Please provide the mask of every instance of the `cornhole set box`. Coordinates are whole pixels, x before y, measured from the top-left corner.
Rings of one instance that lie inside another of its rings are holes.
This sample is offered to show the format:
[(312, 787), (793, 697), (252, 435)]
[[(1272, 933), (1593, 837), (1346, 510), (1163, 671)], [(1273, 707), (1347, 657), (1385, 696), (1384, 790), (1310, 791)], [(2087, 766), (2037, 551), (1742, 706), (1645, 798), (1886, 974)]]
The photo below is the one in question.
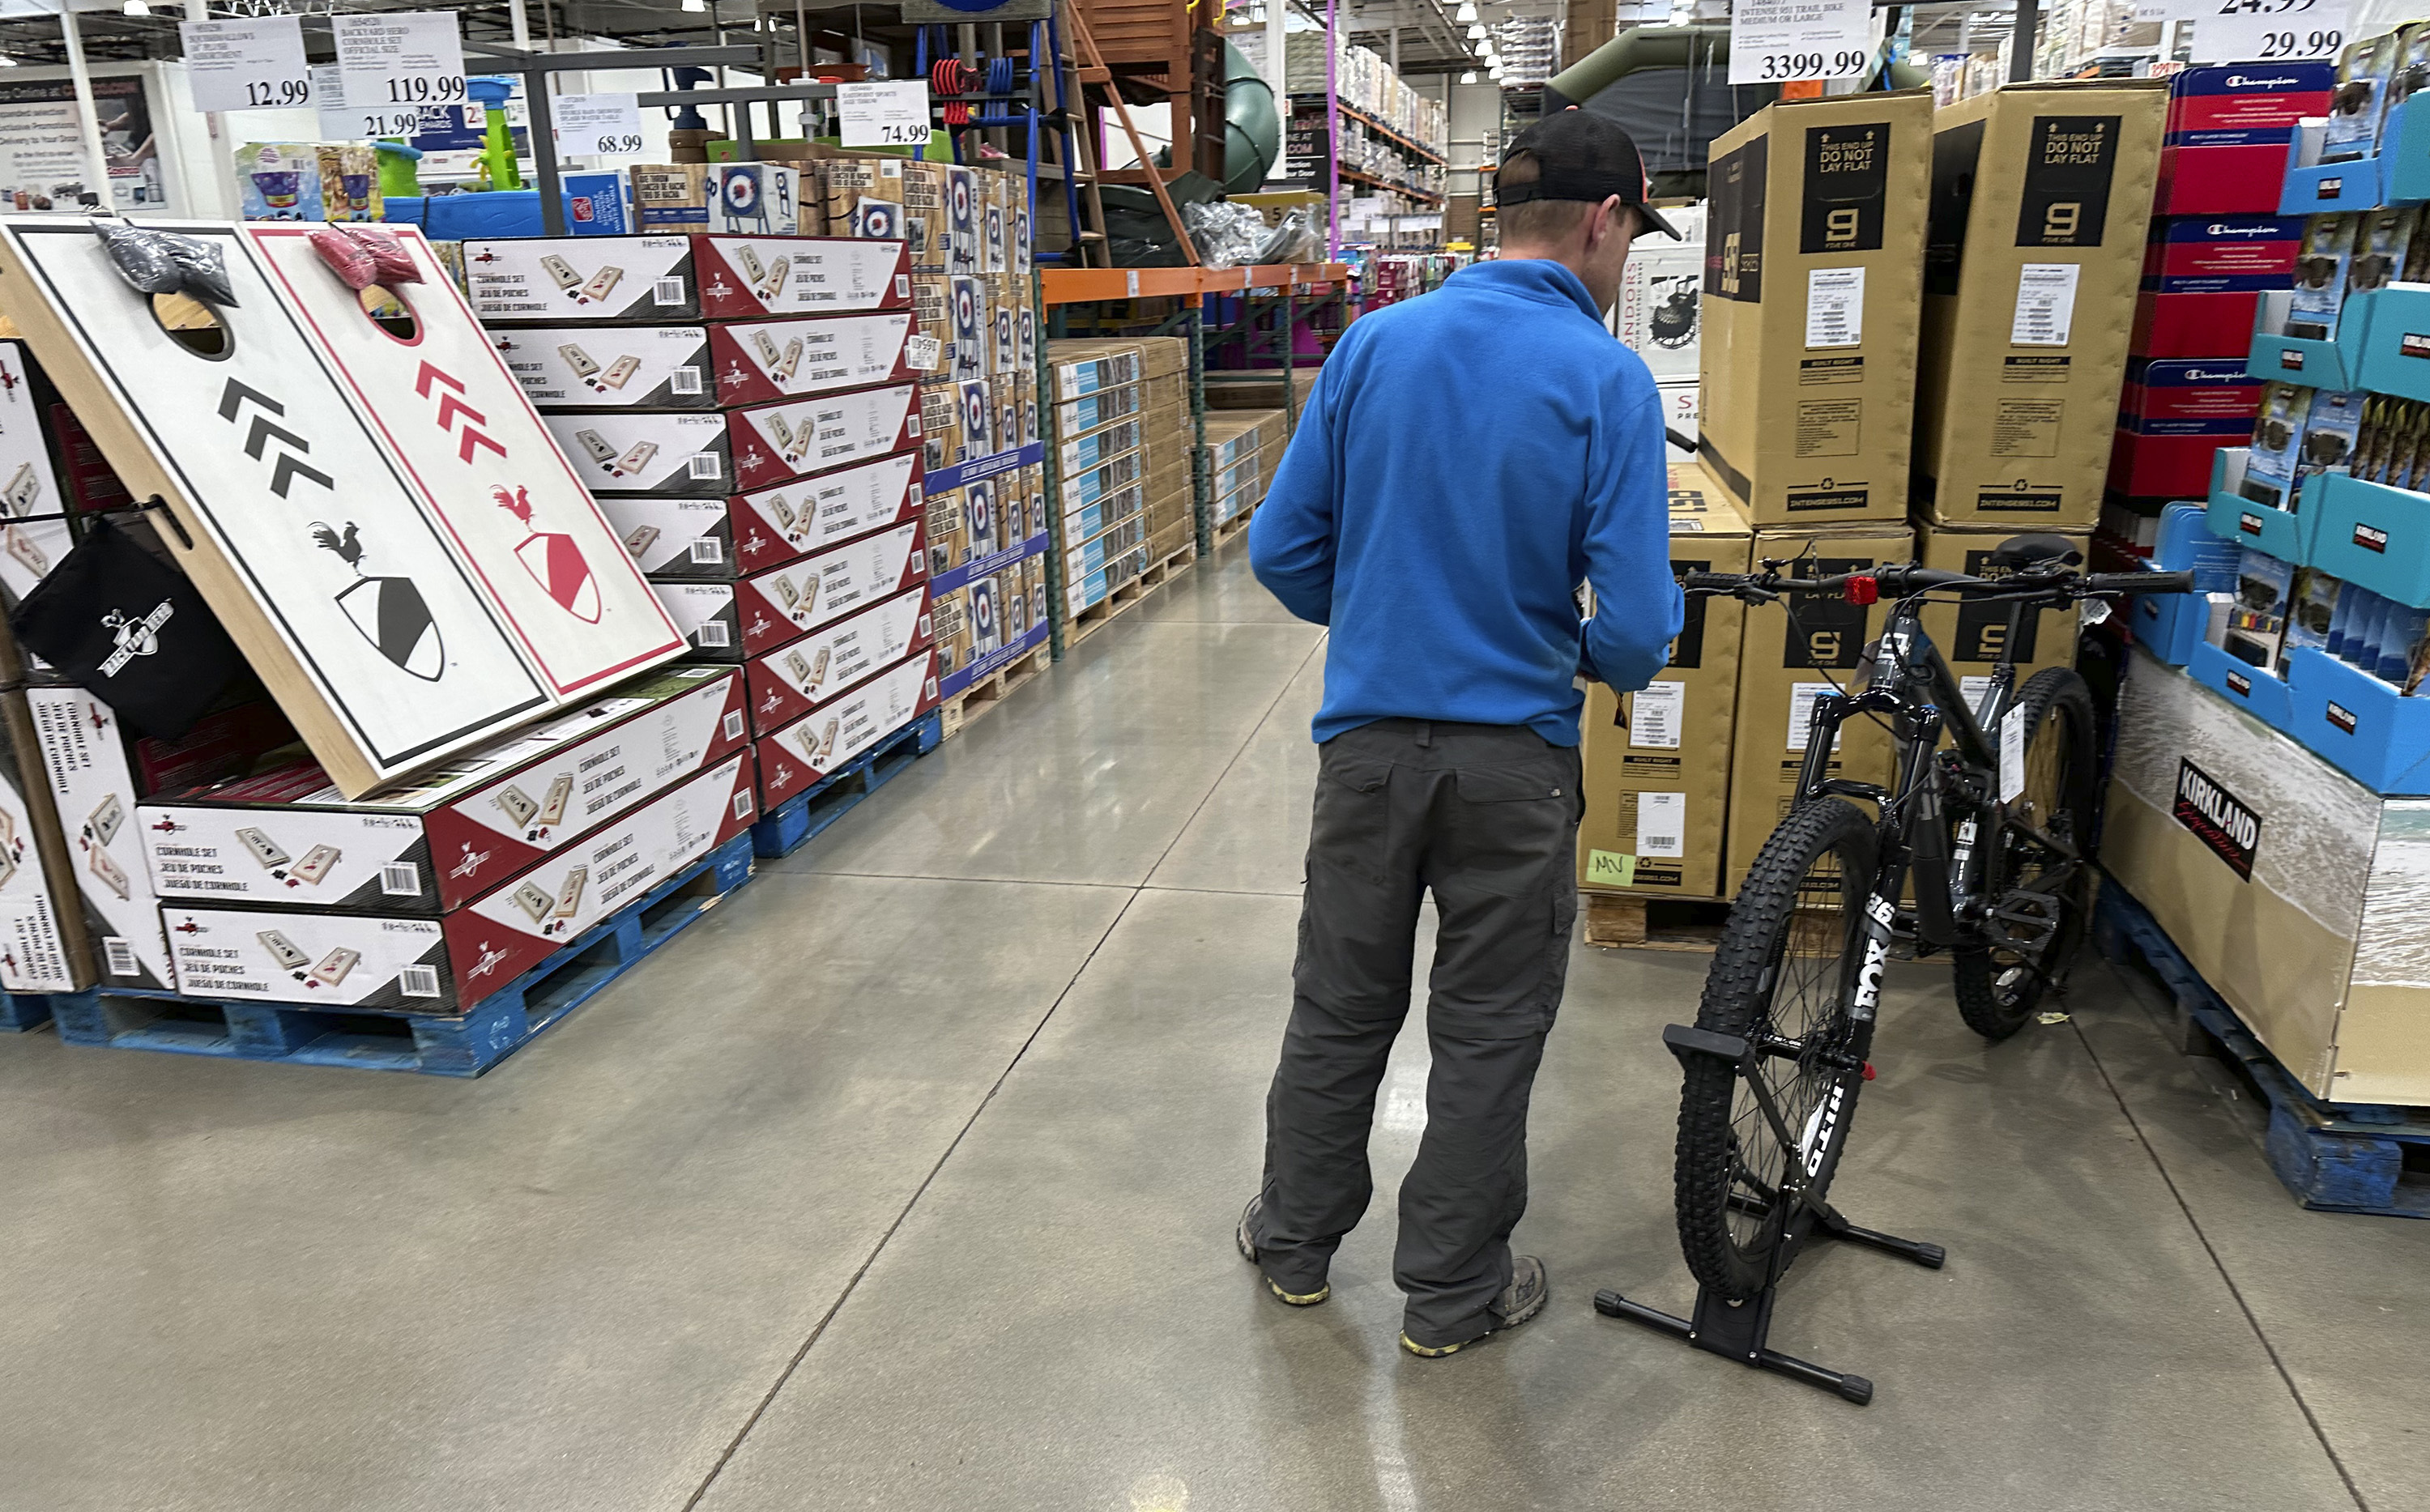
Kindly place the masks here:
[(693, 236), (489, 240), (463, 242), (464, 268), (474, 310), (482, 321), (545, 324), (759, 319), (774, 316), (907, 309), (911, 303), (909, 261), (903, 243), (857, 239)]
[(357, 795), (483, 743), (681, 653), (683, 642), (424, 240), (409, 227), (391, 232), (423, 278), (402, 296), (411, 339), (374, 322), (296, 225), (147, 222), (116, 234), (175, 231), (210, 249), (236, 297), (205, 326), (165, 327), (81, 217), (0, 220), (0, 303), (128, 489), (164, 499), (176, 526), (158, 535), (340, 789)]
[(0, 341), (0, 582), (12, 599), (21, 599), (64, 557), (75, 542), (63, 515), (68, 507), (50, 443), (50, 427), (42, 423), (48, 384), (38, 385), (38, 372), (22, 341)]
[(636, 560), (653, 580), (690, 578), (725, 580), (793, 560), (813, 551), (890, 525), (921, 518), (925, 499), (919, 454), (906, 453), (769, 490), (723, 499), (600, 494), (600, 506)]
[(923, 370), (909, 362), (906, 342), (913, 328), (910, 314), (901, 312), (699, 324), (538, 328), (502, 327), (491, 333), (492, 342), (532, 403), (541, 409), (707, 409), (774, 402), (813, 393), (912, 379)]
[(2099, 516), (2145, 253), (2150, 206), (2139, 186), (2151, 181), (2163, 135), (2166, 87), (2156, 81), (2120, 79), (2009, 85), (1936, 114), (1913, 487), (1915, 501), (1943, 523), (2089, 528)]
[[(41, 851), (34, 814), (28, 800), (42, 801), (28, 786), (9, 741), (0, 737), (0, 989), (17, 993), (42, 994), (74, 991), (92, 985), (91, 964), (79, 950), (72, 953), (62, 932), (63, 910), (77, 907), (75, 883), (70, 876), (52, 876)], [(39, 751), (27, 755), (38, 761)]]
[(2336, 63), (2325, 61), (2243, 63), (2184, 70), (2171, 77), (2165, 143), (2159, 158), (2155, 212), (2162, 215), (2271, 214), (2278, 208), (2293, 134), (2301, 119), (2327, 116), (2336, 81)]
[(1771, 104), (1712, 141), (1702, 314), (1700, 454), (1743, 514), (1757, 527), (1906, 517), (1927, 201), (1933, 149), (1932, 93), (1919, 90)]
[(141, 831), (156, 889), (164, 900), (235, 902), (249, 906), (434, 915), (466, 902), (668, 787), (721, 760), (746, 741), (745, 683), (731, 668), (676, 667), (628, 685), (617, 694), (488, 748), (422, 779), (349, 801), (309, 761), (150, 800), (139, 806)]
[(940, 699), (936, 651), (931, 648), (834, 697), (794, 723), (758, 739), (754, 749), (760, 772), (760, 803), (770, 812), (794, 795), (823, 780), (880, 739), (936, 706)]
[(764, 737), (789, 724), (880, 671), (932, 644), (935, 638), (927, 588), (924, 585), (836, 621), (746, 664), (751, 722), (754, 735)]
[(767, 652), (831, 621), (924, 581), (926, 559), (922, 521), (916, 517), (897, 527), (820, 551), (790, 564), (728, 582), (661, 582), (653, 584), (677, 623), (685, 625), (697, 655), (738, 662)]
[(129, 757), (125, 734), (114, 712), (76, 688), (36, 687), (25, 690), (52, 804), (58, 815), (102, 981), (112, 987), (169, 990), (176, 986), (138, 828), (139, 778)]
[(699, 859), (746, 827), (757, 815), (752, 753), (744, 747), (709, 769), (545, 857), (532, 870), (438, 919), (395, 915), (280, 911), (242, 907), (168, 906), (161, 910), (189, 995), (449, 1014), (468, 1008), (521, 975), (662, 879)]
[[(1656, 895), (1709, 898), (1722, 896), (1732, 736), (1738, 697), (1739, 652), (1746, 606), (1732, 597), (1691, 597), (1665, 669), (1641, 691), (1620, 695), (1600, 682), (1589, 687), (1582, 738), (1586, 809), (1578, 833), (1578, 885), (1590, 889), (1640, 889)], [(1699, 466), (1672, 466), (1669, 490), (1672, 564), (1674, 573), (1748, 571), (1754, 534)]]
[(902, 384), (739, 409), (700, 412), (550, 412), (544, 421), (587, 485), (601, 492), (719, 496), (762, 488), (918, 446), (922, 432), (914, 386)]

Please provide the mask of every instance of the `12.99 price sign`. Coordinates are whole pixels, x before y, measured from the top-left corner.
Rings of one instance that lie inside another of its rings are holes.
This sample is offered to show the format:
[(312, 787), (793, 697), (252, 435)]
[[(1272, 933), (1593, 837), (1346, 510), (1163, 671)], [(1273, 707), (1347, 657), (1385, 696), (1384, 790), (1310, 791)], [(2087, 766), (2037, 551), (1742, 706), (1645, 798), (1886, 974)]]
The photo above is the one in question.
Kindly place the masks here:
[(1866, 73), (1875, 54), (1870, 0), (1737, 0), (1731, 18), (1730, 84), (1775, 83), (1856, 76)]
[(2179, 19), (2194, 21), (2193, 48), (2196, 62), (2284, 61), (2336, 58), (2345, 45), (2350, 0), (2195, 0), (2193, 4), (2172, 7)]

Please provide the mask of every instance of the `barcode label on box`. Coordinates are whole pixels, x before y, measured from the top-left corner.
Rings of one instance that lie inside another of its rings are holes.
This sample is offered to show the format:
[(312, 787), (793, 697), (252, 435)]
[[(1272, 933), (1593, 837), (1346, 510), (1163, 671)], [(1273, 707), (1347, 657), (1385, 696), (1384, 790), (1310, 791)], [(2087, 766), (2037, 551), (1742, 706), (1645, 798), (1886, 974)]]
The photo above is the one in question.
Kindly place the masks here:
[(1685, 856), (1684, 839), (1687, 801), (1685, 792), (1640, 791), (1638, 796), (1637, 854), (1639, 858), (1656, 857), (1680, 858)]
[(136, 955), (129, 941), (121, 937), (104, 937), (103, 941), (107, 971), (113, 976), (133, 977), (141, 974)]
[(733, 710), (726, 713), (723, 723), (724, 737), (729, 740), (741, 739), (744, 731), (744, 718), (741, 710)]
[(722, 461), (713, 454), (696, 454), (688, 459), (687, 466), (688, 478), (697, 480), (716, 480), (723, 476)]
[(695, 367), (687, 365), (674, 369), (672, 374), (670, 386), (673, 393), (680, 395), (698, 395), (703, 391), (700, 371)]
[(693, 564), (711, 565), (722, 564), (724, 558), (722, 542), (714, 538), (696, 539), (690, 543), (689, 552), (690, 559)]
[(1638, 691), (1632, 698), (1629, 741), (1631, 748), (1675, 750), (1681, 747), (1686, 685), (1676, 681), (1657, 681)]
[(442, 995), (437, 968), (430, 965), (410, 965), (404, 968), (401, 973), (401, 992), (405, 997), (436, 998)]
[(710, 621), (700, 625), (694, 633), (694, 643), (704, 648), (724, 648), (730, 645), (729, 627), (722, 622)]
[(746, 790), (735, 792), (732, 802), (732, 814), (738, 821), (751, 813), (752, 802), (751, 794)]
[(672, 276), (656, 280), (654, 284), (654, 304), (662, 307), (681, 306), (686, 300), (684, 280), (679, 276)]
[(422, 890), (418, 866), (410, 862), (391, 862), (380, 866), (380, 882), (383, 894), (392, 896), (419, 896)]

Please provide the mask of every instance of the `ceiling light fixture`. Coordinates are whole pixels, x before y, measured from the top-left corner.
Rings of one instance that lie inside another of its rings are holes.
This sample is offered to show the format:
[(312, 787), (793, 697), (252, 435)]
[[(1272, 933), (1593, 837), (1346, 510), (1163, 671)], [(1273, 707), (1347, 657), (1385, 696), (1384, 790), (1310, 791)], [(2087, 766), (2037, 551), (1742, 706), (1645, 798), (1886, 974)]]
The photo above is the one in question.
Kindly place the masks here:
[(1472, 41), (1481, 40), (1487, 37), (1487, 31), (1481, 23), (1470, 25), (1465, 35)]
[(122, 15), (131, 18), (147, 17), (152, 13), (147, 0), (125, 0), (122, 8)]
[(1478, 75), (1475, 70), (1471, 69), (1461, 74), (1458, 82), (1464, 85), (1473, 85), (1478, 82)]
[(1475, 22), (1478, 18), (1477, 7), (1473, 0), (1462, 0), (1455, 18), (1456, 22), (1463, 24)]
[(708, 8), (707, 0), (682, 0), (681, 8), (683, 11), (690, 13), (697, 13), (706, 12)]

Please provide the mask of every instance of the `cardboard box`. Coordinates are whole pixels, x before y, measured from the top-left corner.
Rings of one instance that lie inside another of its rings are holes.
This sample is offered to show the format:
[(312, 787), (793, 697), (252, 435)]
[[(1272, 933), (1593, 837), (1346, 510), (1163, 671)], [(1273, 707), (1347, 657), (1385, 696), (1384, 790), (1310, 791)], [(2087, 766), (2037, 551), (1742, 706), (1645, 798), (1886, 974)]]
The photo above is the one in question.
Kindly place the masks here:
[[(25, 690), (54, 807), (63, 828), (101, 983), (108, 988), (174, 990), (176, 985), (138, 827), (139, 776), (116, 713), (78, 688), (35, 687)], [(216, 760), (200, 770), (218, 776)], [(232, 749), (225, 765), (237, 762)]]
[[(1733, 733), (1727, 833), (1723, 849), (1730, 895), (1736, 894), (1762, 844), (1793, 805), (1813, 697), (1849, 685), (1865, 645), (1878, 637), (1889, 606), (1887, 600), (1865, 607), (1840, 600), (1799, 600), (1794, 623), (1781, 602), (1746, 609), (1740, 645), (1738, 706)], [(1915, 540), (1905, 524), (1877, 523), (1806, 530), (1757, 531), (1750, 559), (1796, 559), (1799, 576), (1833, 575), (1913, 559)], [(1830, 772), (1836, 776), (1884, 783), (1889, 779), (1893, 747), (1887, 732), (1871, 719), (1859, 718), (1842, 726)]]
[[(1031, 484), (1028, 469), (1018, 470), (929, 493), (926, 511), (926, 543), (930, 576), (936, 578), (995, 556), (1024, 541), (1034, 533), (1029, 517)], [(1043, 529), (1042, 492), (1036, 529)]]
[(694, 659), (739, 662), (779, 646), (859, 606), (922, 580), (925, 574), (925, 551), (917, 512), (904, 524), (818, 551), (785, 565), (733, 581), (652, 580), (651, 587), (687, 639)]
[(907, 309), (911, 306), (910, 264), (901, 243), (841, 238), (693, 236), (582, 237), (467, 241), (463, 245), (469, 299), (481, 322), (546, 324), (759, 319), (773, 316)]
[(69, 553), (75, 543), (63, 515), (70, 505), (52, 449), (51, 428), (42, 423), (45, 412), (58, 403), (22, 342), (0, 340), (0, 583), (11, 602), (20, 601)]
[(1657, 383), (1696, 382), (1700, 370), (1699, 330), (1705, 273), (1704, 209), (1700, 205), (1665, 213), (1683, 237), (1678, 242), (1658, 235), (1640, 238), (1633, 246), (1623, 269), (1619, 296), (1606, 320), (1615, 336), (1642, 358)]
[[(1666, 669), (1640, 692), (1619, 694), (1601, 683), (1589, 686), (1582, 735), (1586, 810), (1578, 834), (1578, 883), (1583, 888), (1687, 897), (1722, 897), (1732, 736), (1737, 706), (1739, 646), (1746, 607), (1734, 598), (1689, 598), (1682, 632), (1673, 642)], [(1753, 533), (1704, 470), (1691, 464), (1672, 467), (1670, 490), (1672, 563), (1674, 573), (1749, 571)]]
[[(66, 933), (68, 910), (80, 908), (67, 861), (72, 852), (55, 848), (51, 857), (44, 856), (41, 833), (58, 823), (47, 790), (38, 775), (27, 781), (42, 760), (39, 749), (20, 756), (5, 734), (0, 734), (0, 989), (15, 993), (42, 994), (76, 991), (93, 984), (93, 964), (81, 945), (72, 948)], [(22, 691), (0, 692), (0, 701), (23, 699)]]
[[(1223, 372), (1209, 373), (1205, 400), (1209, 410), (1244, 409), (1284, 409), (1286, 401), (1279, 369), (1262, 374)], [(1321, 368), (1312, 362), (1295, 366), (1290, 378), (1294, 401), (1289, 408), (1293, 418), (1304, 412)]]
[[(2012, 646), (2009, 642), (2009, 605), (1934, 602), (1926, 605), (1922, 617), (1923, 626), (1960, 682), (1963, 691), (1978, 705), (2005, 646), (2015, 660), (2017, 688), (2041, 669), (2074, 665), (2076, 616), (2072, 606), (2045, 609), (2022, 616)], [(1922, 563), (1926, 567), (1996, 579), (2007, 574), (1989, 560), (1993, 551), (2022, 532), (2006, 527), (1955, 527), (1925, 523), (1919, 528)], [(2089, 557), (2089, 531), (2063, 532), (2078, 553)]]
[(2430, 1104), (2430, 1041), (2420, 1032), (2430, 1004), (2424, 990), (2418, 906), (2420, 800), (2379, 797), (2286, 735), (2268, 728), (2191, 679), (2139, 654), (2122, 686), (2101, 854), (2106, 870), (2147, 908), (2207, 982), (2312, 1096), (2353, 1104)]
[(928, 589), (924, 585), (841, 618), (746, 664), (753, 734), (761, 738), (784, 727), (889, 666), (931, 644), (935, 638)]
[(1175, 374), (1099, 390), (1077, 399), (1061, 402), (1053, 407), (1053, 436), (1058, 442), (1077, 438), (1140, 413), (1166, 409), (1187, 401), (1186, 378)]
[(542, 418), (575, 471), (593, 492), (680, 494), (723, 497), (741, 489), (756, 490), (918, 447), (922, 436), (914, 386), (906, 384), (807, 397), (747, 408), (699, 412), (553, 412)]
[(943, 218), (944, 165), (889, 154), (830, 156), (818, 162), (818, 176), (827, 227), (831, 234), (874, 240), (903, 240), (908, 247), (911, 267), (918, 272), (941, 274), (946, 271), (946, 241)]
[(2163, 86), (2146, 80), (2011, 85), (1939, 112), (1935, 120), (1934, 191), (1917, 418), (1915, 498), (1941, 523), (2089, 529), (2098, 519), (2151, 214), (2142, 187), (2154, 174), (2165, 113)]
[(2173, 293), (2255, 292), (2289, 287), (2304, 234), (2304, 218), (2265, 215), (2157, 217), (2151, 223), (2146, 245), (2142, 287), (2149, 291)]
[(2128, 497), (2202, 498), (2207, 493), (2216, 448), (2240, 444), (2250, 438), (2264, 385), (2237, 361), (2137, 359), (2130, 363), (2107, 478), (2108, 490)]
[(953, 588), (938, 591), (934, 598), (934, 625), (939, 655), (939, 673), (957, 690), (1027, 650), (1034, 631), (1046, 625), (1048, 614), (1044, 553), (1038, 550), (993, 570), (969, 575)]
[(874, 314), (721, 323), (708, 328), (715, 391), (720, 404), (748, 406), (879, 384), (908, 382), (923, 373), (907, 346), (915, 332), (912, 313), (902, 311)]
[(162, 911), (192, 996), (452, 1014), (471, 1008), (672, 874), (697, 861), (757, 817), (752, 752), (743, 747), (714, 766), (547, 856), (530, 871), (437, 920), (399, 916), (172, 906)]
[(703, 409), (717, 407), (721, 398), (710, 381), (709, 326), (695, 324), (635, 327), (503, 327), (491, 333), (492, 344), (533, 405), (540, 409), (592, 408)]
[(2332, 61), (2233, 64), (2183, 70), (2171, 78), (2165, 145), (2159, 159), (2155, 210), (2162, 215), (2271, 214), (2278, 208), (2292, 137), (2301, 119), (2327, 115), (2337, 70)]
[(460, 906), (747, 743), (744, 682), (735, 670), (678, 666), (626, 684), (616, 694), (464, 756), (424, 777), (348, 801), (309, 760), (146, 801), (139, 809), (145, 859), (155, 889), (165, 902), (212, 901), (261, 907), (431, 915)]
[(628, 170), (632, 196), (643, 234), (667, 235), (691, 231), (760, 237), (799, 235), (803, 230), (801, 210), (805, 191), (801, 169), (773, 163), (686, 163), (632, 165)]
[[(729, 500), (735, 558), (745, 573), (762, 570), (871, 532), (921, 518), (925, 507), (922, 456), (908, 451)], [(615, 511), (604, 498), (602, 504), (615, 519)]]
[(2245, 356), (2251, 348), (2260, 292), (2168, 294), (2146, 291), (2139, 297), (2129, 350), (2138, 356), (2158, 358), (2231, 358)]
[(1831, 97), (1771, 105), (1712, 141), (1701, 335), (1702, 456), (1744, 515), (1757, 526), (1903, 518), (1906, 510), (1927, 188), (1930, 182), (1932, 102), (1928, 90)]
[(932, 647), (819, 706), (797, 722), (760, 739), (755, 749), (761, 771), (760, 799), (770, 812), (799, 792), (817, 784), (880, 739), (936, 706), (940, 699), (937, 651)]
[(578, 477), (595, 497), (610, 492), (721, 497), (732, 491), (737, 482), (727, 414), (720, 411), (696, 412), (635, 410), (620, 412), (549, 412), (541, 418)]
[(1144, 376), (1145, 350), (1138, 339), (1058, 339), (1048, 341), (1047, 389), (1058, 403), (1137, 383)]

